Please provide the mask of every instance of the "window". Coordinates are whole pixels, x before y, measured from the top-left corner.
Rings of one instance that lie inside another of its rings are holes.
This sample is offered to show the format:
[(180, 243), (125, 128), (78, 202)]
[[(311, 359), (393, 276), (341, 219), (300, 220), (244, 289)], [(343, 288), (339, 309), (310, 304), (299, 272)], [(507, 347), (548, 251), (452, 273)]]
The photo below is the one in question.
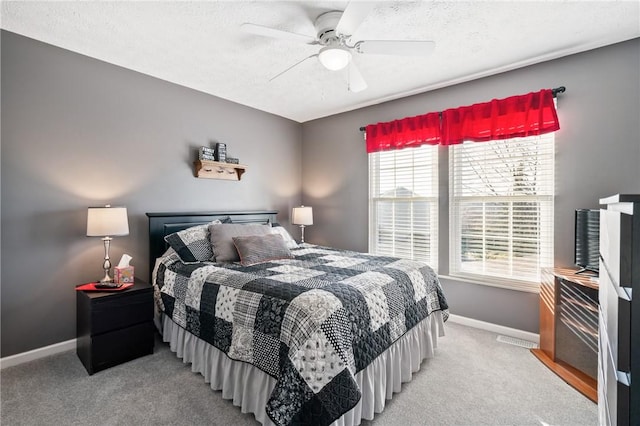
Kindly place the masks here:
[(553, 266), (553, 206), (554, 184), (554, 132), (539, 136), (476, 143), (468, 142), (450, 147), (449, 157), (450, 212), (450, 275), (464, 276), (497, 285), (537, 292), (540, 276), (540, 267)]
[[(541, 268), (553, 265), (554, 132), (560, 128), (554, 97), (566, 89), (559, 87), (461, 107), (366, 126), (366, 140), (369, 157), (370, 206), (369, 250), (375, 253), (425, 261), (445, 274), (467, 278), (480, 283), (527, 291), (538, 292)], [(447, 231), (438, 235), (438, 214), (449, 214), (439, 220)], [(438, 245), (448, 258), (437, 265)], [(447, 149), (436, 149), (435, 144)]]
[(369, 239), (369, 251), (378, 255), (393, 256), (423, 261), (437, 270), (438, 212), (438, 146), (425, 145), (417, 148), (406, 148), (399, 150), (377, 152), (369, 154), (369, 198), (370, 202)]

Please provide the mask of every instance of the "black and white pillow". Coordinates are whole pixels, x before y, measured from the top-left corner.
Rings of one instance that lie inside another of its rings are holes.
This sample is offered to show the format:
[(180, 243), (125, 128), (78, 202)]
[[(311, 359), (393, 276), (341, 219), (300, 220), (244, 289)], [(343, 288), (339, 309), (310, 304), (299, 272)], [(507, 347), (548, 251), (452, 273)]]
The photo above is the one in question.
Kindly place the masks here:
[(233, 237), (232, 239), (240, 258), (240, 263), (244, 266), (249, 266), (273, 260), (293, 258), (293, 256), (287, 247), (284, 240), (280, 234), (268, 234), (266, 235), (258, 235)]
[(169, 245), (178, 255), (183, 263), (194, 263), (210, 261), (213, 255), (208, 228), (211, 224), (229, 223), (231, 221), (228, 217), (221, 220), (215, 220), (209, 223), (201, 225), (197, 225), (175, 233), (165, 236), (165, 240)]

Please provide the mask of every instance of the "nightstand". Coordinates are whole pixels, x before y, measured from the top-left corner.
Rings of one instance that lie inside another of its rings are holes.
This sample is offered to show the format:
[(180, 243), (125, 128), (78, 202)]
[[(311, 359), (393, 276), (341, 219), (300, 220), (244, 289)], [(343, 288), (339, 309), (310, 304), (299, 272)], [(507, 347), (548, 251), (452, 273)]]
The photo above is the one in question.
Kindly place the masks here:
[(151, 285), (141, 280), (136, 278), (134, 286), (126, 290), (114, 292), (95, 292), (77, 291), (77, 354), (90, 375), (105, 369), (145, 355), (153, 353), (154, 343), (153, 308), (153, 290)]

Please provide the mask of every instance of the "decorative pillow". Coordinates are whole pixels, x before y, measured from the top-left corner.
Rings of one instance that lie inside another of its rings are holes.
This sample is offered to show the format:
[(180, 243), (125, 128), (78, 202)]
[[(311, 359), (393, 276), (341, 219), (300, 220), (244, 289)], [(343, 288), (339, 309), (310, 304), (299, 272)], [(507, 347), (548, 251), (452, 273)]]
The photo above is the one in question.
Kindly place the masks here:
[(296, 248), (299, 247), (295, 240), (284, 227), (277, 223), (273, 223), (271, 231), (273, 234), (277, 234), (281, 235), (288, 249)]
[(234, 262), (240, 260), (238, 253), (232, 239), (232, 237), (258, 235), (266, 235), (271, 233), (271, 226), (264, 224), (209, 224), (210, 241), (213, 254), (212, 260), (216, 262)]
[(210, 261), (213, 255), (209, 236), (208, 227), (212, 224), (218, 224), (222, 223), (219, 219), (212, 222), (201, 225), (197, 225), (165, 236), (165, 240), (169, 245), (179, 256), (183, 263), (194, 263), (206, 261)]
[(239, 254), (241, 264), (244, 266), (249, 266), (273, 260), (293, 258), (291, 253), (281, 235), (277, 234), (269, 234), (260, 236), (241, 236), (232, 238), (234, 244)]

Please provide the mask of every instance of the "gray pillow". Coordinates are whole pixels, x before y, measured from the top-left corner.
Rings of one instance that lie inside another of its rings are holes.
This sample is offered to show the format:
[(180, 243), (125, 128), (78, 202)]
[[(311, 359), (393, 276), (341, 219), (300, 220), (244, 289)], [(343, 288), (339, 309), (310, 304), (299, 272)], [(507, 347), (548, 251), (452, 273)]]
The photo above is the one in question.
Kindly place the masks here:
[(273, 260), (282, 259), (293, 258), (293, 257), (284, 240), (280, 234), (271, 234), (260, 236), (245, 236), (233, 237), (232, 239), (239, 254), (241, 264), (244, 266), (249, 266)]
[(210, 238), (214, 262), (232, 262), (241, 260), (232, 240), (233, 237), (259, 235), (266, 235), (271, 233), (271, 226), (264, 224), (211, 224), (209, 227)]

